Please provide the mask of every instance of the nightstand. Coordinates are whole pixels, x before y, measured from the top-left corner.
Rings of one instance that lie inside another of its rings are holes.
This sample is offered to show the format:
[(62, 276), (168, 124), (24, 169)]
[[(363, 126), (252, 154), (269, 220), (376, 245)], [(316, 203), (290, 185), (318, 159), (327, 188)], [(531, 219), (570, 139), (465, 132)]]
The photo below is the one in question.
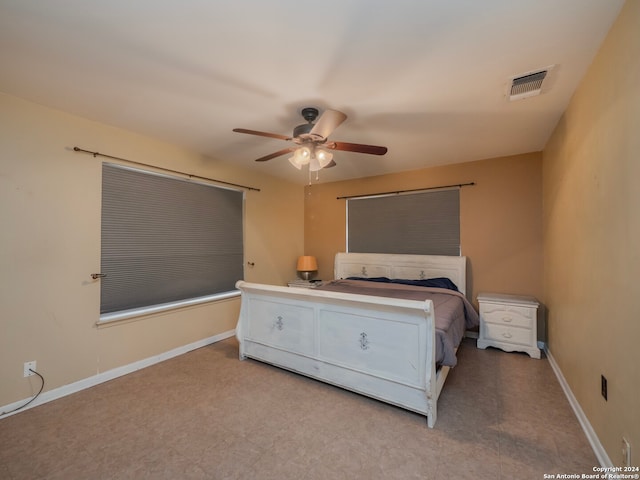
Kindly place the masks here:
[(480, 293), (477, 298), (479, 305), (480, 323), (479, 336), (477, 342), (477, 347), (483, 349), (489, 346), (499, 348), (505, 351), (519, 351), (528, 353), (532, 358), (540, 359), (540, 351), (537, 345), (537, 311), (539, 304), (535, 297), (490, 293)]

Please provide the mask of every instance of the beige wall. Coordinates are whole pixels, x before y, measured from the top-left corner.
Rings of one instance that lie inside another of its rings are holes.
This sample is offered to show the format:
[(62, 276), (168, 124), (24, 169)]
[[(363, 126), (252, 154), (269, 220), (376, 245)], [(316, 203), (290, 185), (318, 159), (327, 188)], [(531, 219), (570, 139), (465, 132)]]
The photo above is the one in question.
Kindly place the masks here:
[[(307, 186), (305, 194), (305, 251), (318, 257), (320, 278), (331, 278), (333, 274), (333, 258), (335, 253), (346, 249), (346, 201), (336, 197), (476, 182), (474, 186), (461, 187), (461, 253), (469, 258), (468, 297), (474, 300), (478, 292), (483, 291), (533, 295), (542, 300), (543, 289), (542, 285), (541, 186), (541, 153), (492, 159), (348, 181)], [(545, 333), (541, 324), (541, 339)]]
[[(544, 286), (549, 318), (549, 348), (613, 463), (621, 466), (621, 439), (624, 435), (632, 444), (634, 465), (640, 464), (640, 296), (640, 186), (640, 42), (640, 1), (630, 0), (626, 4), (544, 150), (543, 163)], [(605, 402), (600, 393), (600, 374), (608, 378), (609, 399)]]
[(254, 267), (245, 267), (245, 278), (250, 281), (283, 284), (295, 275), (295, 257), (303, 252), (303, 187), (231, 167), (175, 146), (0, 94), (0, 406), (30, 397), (39, 387), (38, 377), (22, 378), (23, 362), (36, 360), (38, 369), (45, 377), (48, 390), (233, 329), (237, 318), (240, 300), (235, 299), (173, 311), (99, 328), (95, 324), (99, 317), (100, 285), (88, 276), (100, 269), (100, 228), (101, 160), (70, 150), (75, 146), (190, 173), (257, 187), (261, 192), (247, 191), (245, 205), (245, 261), (255, 263)]

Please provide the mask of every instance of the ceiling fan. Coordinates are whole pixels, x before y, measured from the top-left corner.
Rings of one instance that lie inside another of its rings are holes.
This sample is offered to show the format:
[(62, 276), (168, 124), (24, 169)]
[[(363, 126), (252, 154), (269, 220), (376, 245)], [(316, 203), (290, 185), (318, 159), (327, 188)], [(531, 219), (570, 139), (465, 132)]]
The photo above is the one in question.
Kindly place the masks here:
[(294, 154), (288, 159), (292, 165), (299, 169), (308, 164), (311, 172), (337, 165), (333, 160), (333, 154), (328, 150), (335, 150), (380, 155), (384, 155), (387, 151), (387, 147), (332, 141), (328, 140), (329, 135), (341, 124), (346, 120), (347, 115), (337, 110), (325, 110), (314, 124), (319, 113), (318, 109), (313, 107), (304, 107), (301, 112), (302, 116), (308, 123), (296, 126), (291, 137), (283, 135), (239, 128), (232, 129), (236, 132), (279, 139), (292, 142), (296, 145), (278, 151), (257, 159), (258, 162), (266, 161), (290, 153)]

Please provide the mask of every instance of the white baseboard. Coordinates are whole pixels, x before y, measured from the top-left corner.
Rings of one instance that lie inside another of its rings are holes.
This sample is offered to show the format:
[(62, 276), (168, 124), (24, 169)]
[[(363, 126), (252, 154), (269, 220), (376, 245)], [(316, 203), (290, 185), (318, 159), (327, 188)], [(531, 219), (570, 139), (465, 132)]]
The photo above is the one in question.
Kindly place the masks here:
[[(220, 341), (235, 335), (235, 330), (231, 330), (171, 350), (158, 355), (137, 361), (130, 364), (115, 368), (75, 382), (45, 392), (35, 399), (33, 402), (21, 409), (4, 415), (0, 418), (5, 418), (43, 404), (111, 380), (116, 378), (194, 350)], [(29, 398), (0, 407), (0, 412), (9, 412), (19, 407), (29, 401)]]
[(614, 465), (605, 450), (578, 402), (572, 392), (552, 354), (545, 345), (545, 353), (554, 372), (584, 432), (599, 462), (601, 467), (613, 467)]

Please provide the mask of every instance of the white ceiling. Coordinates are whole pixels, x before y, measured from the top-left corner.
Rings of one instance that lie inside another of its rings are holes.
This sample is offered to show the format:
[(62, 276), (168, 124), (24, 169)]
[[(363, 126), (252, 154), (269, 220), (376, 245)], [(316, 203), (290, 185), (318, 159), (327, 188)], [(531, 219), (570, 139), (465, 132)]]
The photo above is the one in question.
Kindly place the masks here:
[[(320, 171), (320, 182), (366, 176), (541, 150), (621, 8), (623, 0), (326, 0), (313, 2), (302, 0), (117, 0), (90, 2), (83, 0), (0, 0), (0, 91), (95, 120), (186, 146), (213, 158), (256, 169), (302, 184), (308, 181), (307, 173), (294, 169), (284, 156), (259, 164), (254, 159), (290, 146), (284, 141), (231, 132), (237, 127), (289, 135), (297, 124), (305, 123), (299, 112), (305, 105), (344, 111), (349, 117), (331, 136), (330, 140), (388, 146), (385, 157), (335, 151), (336, 167)], [(542, 95), (514, 102), (507, 101), (504, 94), (510, 77), (549, 66), (555, 65)], [(78, 137), (77, 145), (92, 149)]]

